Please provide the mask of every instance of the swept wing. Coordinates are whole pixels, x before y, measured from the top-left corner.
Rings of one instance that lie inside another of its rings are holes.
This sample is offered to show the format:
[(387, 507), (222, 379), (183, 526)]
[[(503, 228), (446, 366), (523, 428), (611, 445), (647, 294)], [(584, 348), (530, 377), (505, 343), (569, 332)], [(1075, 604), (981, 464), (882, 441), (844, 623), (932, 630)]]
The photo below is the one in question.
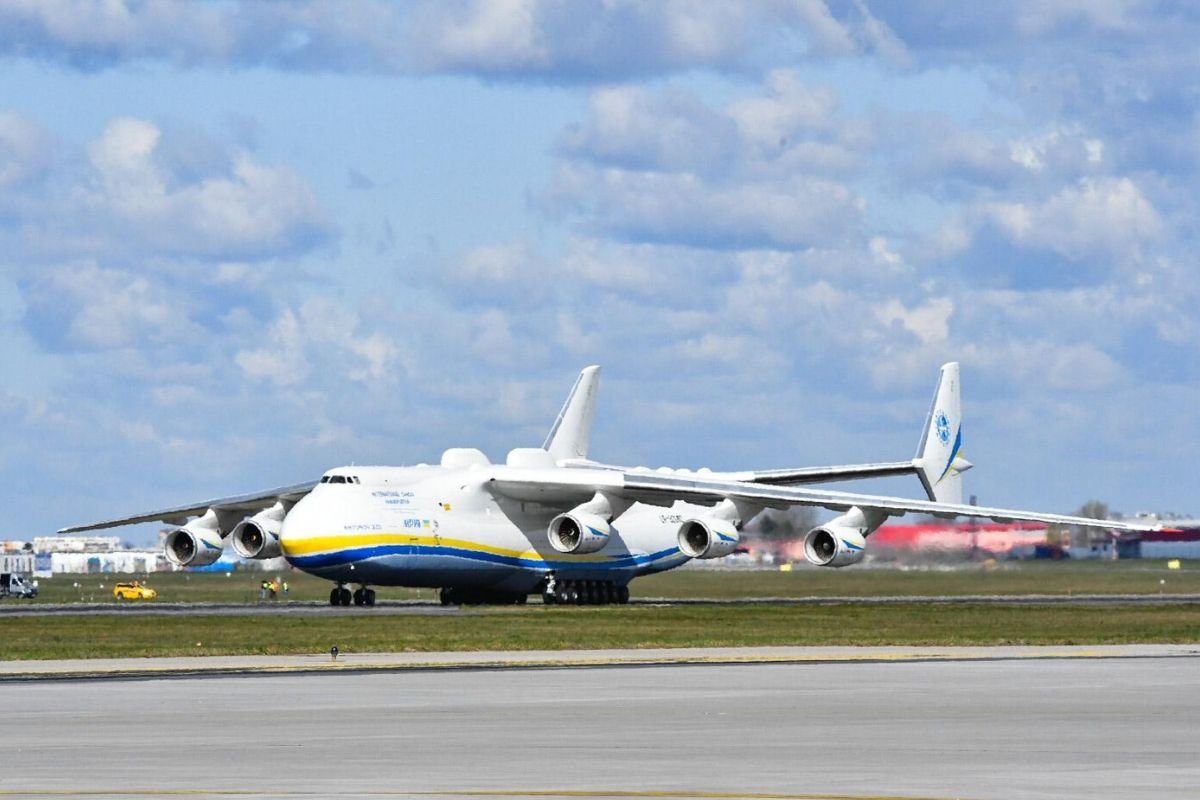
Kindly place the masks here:
[(487, 482), (494, 492), (516, 499), (565, 506), (585, 501), (598, 492), (633, 501), (666, 507), (678, 501), (702, 505), (714, 505), (728, 499), (759, 507), (780, 508), (808, 506), (843, 512), (853, 508), (878, 510), (891, 517), (910, 513), (925, 513), (947, 518), (962, 517), (987, 518), (998, 522), (1029, 521), (1122, 530), (1160, 530), (1160, 525), (1088, 518), (1031, 511), (817, 489), (754, 483), (707, 476), (697, 473), (675, 474), (632, 471), (620, 473), (598, 470), (542, 471), (538, 474), (499, 470)]
[(145, 513), (123, 518), (59, 529), (58, 533), (72, 533), (103, 529), (154, 521), (176, 524), (180, 524), (189, 518), (204, 514), (209, 508), (221, 511), (253, 512), (269, 508), (279, 501), (296, 502), (316, 486), (317, 480), (304, 483), (252, 493), (208, 500)]

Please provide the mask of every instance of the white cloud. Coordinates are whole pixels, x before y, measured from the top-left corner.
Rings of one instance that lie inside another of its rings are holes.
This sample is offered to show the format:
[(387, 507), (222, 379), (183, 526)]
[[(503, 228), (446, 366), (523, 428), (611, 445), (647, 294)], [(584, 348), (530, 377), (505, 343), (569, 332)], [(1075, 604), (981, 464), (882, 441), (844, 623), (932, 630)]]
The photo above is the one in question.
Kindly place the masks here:
[(589, 122), (584, 126), (572, 126), (562, 138), (562, 149), (567, 153), (604, 163), (640, 169), (693, 170), (699, 172), (719, 172), (727, 169), (731, 160), (738, 157), (737, 132), (732, 120), (707, 106), (694, 95), (681, 89), (669, 88), (660, 94), (635, 85), (597, 89), (589, 99)]
[(0, 189), (10, 190), (35, 178), (48, 169), (50, 157), (49, 133), (34, 121), (23, 115), (9, 111), (2, 111), (0, 115)]
[(690, 173), (670, 174), (616, 170), (563, 165), (544, 202), (572, 210), (581, 217), (587, 227), (619, 238), (693, 244), (713, 247), (806, 246), (837, 239), (856, 226), (862, 214), (863, 202), (848, 186), (829, 180), (797, 176), (728, 186), (710, 184)]
[(1001, 202), (988, 205), (985, 212), (1020, 245), (1047, 249), (1073, 259), (1094, 255), (1125, 256), (1137, 253), (1139, 247), (1158, 238), (1163, 232), (1164, 224), (1159, 214), (1131, 178), (1083, 178), (1077, 185), (1064, 188), (1040, 204)]
[(105, 268), (90, 262), (52, 268), (41, 273), (30, 289), (29, 298), (32, 313), (36, 314), (43, 328), (43, 338), (70, 347), (87, 351), (131, 347), (152, 347), (156, 345), (185, 342), (200, 332), (190, 318), (186, 299), (148, 277), (130, 271)]
[(342, 378), (358, 382), (383, 382), (395, 380), (405, 371), (400, 355), (402, 350), (393, 339), (381, 331), (361, 334), (362, 320), (354, 311), (335, 301), (317, 298), (305, 301), (297, 310), (285, 308), (271, 325), (263, 347), (239, 349), (234, 357), (235, 362), (247, 377), (269, 382), (278, 387), (292, 387), (306, 384), (319, 369), (322, 380)]
[(836, 95), (828, 88), (812, 88), (803, 83), (797, 73), (790, 69), (775, 69), (766, 76), (764, 95), (737, 99), (728, 105), (728, 114), (735, 121), (744, 140), (759, 147), (775, 149), (801, 131), (824, 130), (832, 125), (837, 103)]
[(164, 253), (209, 256), (236, 254), (252, 257), (290, 250), (298, 244), (323, 233), (329, 224), (316, 196), (304, 180), (291, 169), (259, 165), (243, 152), (235, 155), (227, 173), (207, 176), (190, 183), (180, 183), (159, 157), (162, 131), (152, 123), (141, 119), (121, 118), (111, 121), (100, 138), (87, 148), (96, 179), (96, 189), (87, 195), (86, 204), (91, 212), (109, 216), (125, 235), (134, 234), (150, 248)]
[(110, 264), (137, 264), (179, 258), (254, 261), (300, 252), (328, 239), (333, 228), (312, 187), (292, 168), (260, 164), (247, 153), (215, 144), (211, 158), (182, 134), (183, 146), (149, 120), (124, 117), (112, 119), (98, 138), (85, 146), (83, 158), (69, 152), (50, 160), (46, 146), (48, 135), (29, 120), (10, 114), (0, 116), (0, 185), (10, 189), (3, 201), (8, 213), (0, 216), (0, 232), (8, 258), (26, 264), (91, 259)]
[(284, 3), (228, 2), (199, 4), (182, 0), (5, 0), (0, 3), (0, 52), (64, 63), (80, 69), (95, 70), (129, 63), (162, 62), (177, 66), (270, 66), (294, 70), (400, 73), (440, 71), (543, 80), (608, 82), (617, 78), (707, 67), (742, 71), (782, 48), (809, 58), (837, 58), (872, 52), (893, 63), (907, 64), (905, 45), (864, 3), (840, 4), (836, 15), (825, 0), (789, 0), (746, 3), (735, 0), (665, 0), (651, 4), (633, 0), (468, 0), (397, 3), (368, 0), (343, 5), (311, 0)]
[(945, 343), (949, 336), (949, 320), (955, 308), (954, 301), (947, 297), (931, 298), (922, 305), (909, 309), (897, 300), (891, 300), (875, 311), (876, 318), (887, 327), (897, 322), (924, 345)]
[(426, 46), (450, 64), (469, 64), (484, 70), (542, 67), (549, 58), (549, 52), (540, 42), (541, 34), (536, 16), (539, 3), (535, 0), (474, 0), (456, 9), (452, 7), (435, 23), (428, 25), (433, 37), (426, 40)]
[(453, 268), (457, 280), (474, 281), (494, 284), (518, 282), (523, 278), (535, 277), (543, 271), (543, 259), (534, 244), (527, 239), (509, 243), (479, 246), (468, 251), (454, 263)]

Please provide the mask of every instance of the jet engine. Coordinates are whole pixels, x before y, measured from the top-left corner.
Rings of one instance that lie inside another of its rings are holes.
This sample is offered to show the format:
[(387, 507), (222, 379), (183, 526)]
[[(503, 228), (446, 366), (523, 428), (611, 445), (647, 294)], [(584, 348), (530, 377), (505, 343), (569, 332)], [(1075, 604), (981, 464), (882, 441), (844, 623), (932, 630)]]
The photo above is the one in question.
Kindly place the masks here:
[(843, 567), (860, 562), (865, 555), (866, 537), (878, 527), (887, 516), (871, 508), (865, 511), (855, 507), (829, 522), (810, 530), (804, 540), (804, 556), (811, 564), (822, 566)]
[(216, 512), (210, 508), (204, 515), (170, 532), (165, 538), (164, 548), (167, 559), (178, 566), (205, 566), (213, 563), (219, 559), (223, 551), (223, 542), (220, 524)]
[(569, 512), (556, 516), (550, 523), (548, 529), (548, 539), (554, 549), (562, 553), (587, 554), (599, 551), (608, 543), (612, 532), (611, 524), (603, 517), (577, 508)]
[(286, 511), (282, 503), (276, 505), (238, 523), (230, 534), (232, 545), (237, 555), (249, 559), (265, 559), (276, 558), (282, 555), (279, 539), (280, 530)]
[(809, 562), (819, 566), (842, 567), (857, 563), (862, 560), (865, 552), (865, 537), (858, 529), (829, 525), (825, 525), (813, 529), (806, 536), (804, 542), (804, 555)]
[(739, 533), (734, 521), (711, 517), (686, 519), (679, 528), (677, 537), (679, 549), (690, 558), (707, 559), (723, 557), (733, 552), (739, 541)]

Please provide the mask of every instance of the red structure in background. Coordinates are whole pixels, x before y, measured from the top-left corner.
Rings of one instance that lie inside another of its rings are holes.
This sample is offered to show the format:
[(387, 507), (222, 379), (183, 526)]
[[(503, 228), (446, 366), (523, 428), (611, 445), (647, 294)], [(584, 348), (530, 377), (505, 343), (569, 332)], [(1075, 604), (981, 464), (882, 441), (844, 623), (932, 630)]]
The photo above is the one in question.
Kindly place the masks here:
[[(869, 552), (879, 555), (897, 551), (910, 552), (922, 551), (948, 553), (969, 557), (973, 554), (984, 553), (1003, 556), (1015, 550), (1027, 550), (1032, 555), (1033, 549), (1047, 544), (1047, 526), (1043, 523), (1028, 522), (1016, 523), (964, 523), (934, 523), (885, 525), (871, 535), (868, 541)], [(795, 562), (804, 561), (802, 538), (792, 541), (780, 542), (772, 548), (776, 559)], [(750, 549), (758, 550), (763, 543)]]
[(933, 523), (902, 525), (884, 525), (870, 537), (872, 547), (910, 550), (921, 549), (934, 549), (951, 551), (980, 549), (995, 553), (1007, 553), (1015, 548), (1046, 543), (1047, 526), (1043, 523), (1030, 522), (1012, 523), (974, 523)]

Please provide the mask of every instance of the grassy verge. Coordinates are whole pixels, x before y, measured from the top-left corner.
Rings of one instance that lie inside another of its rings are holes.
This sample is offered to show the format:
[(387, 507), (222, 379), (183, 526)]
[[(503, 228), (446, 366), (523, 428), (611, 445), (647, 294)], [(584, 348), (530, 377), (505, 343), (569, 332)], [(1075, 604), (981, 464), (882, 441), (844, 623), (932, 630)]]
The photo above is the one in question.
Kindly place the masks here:
[(963, 564), (951, 567), (905, 568), (890, 567), (866, 568), (858, 566), (841, 569), (798, 567), (792, 572), (682, 569), (640, 579), (633, 583), (634, 595), (673, 598), (703, 597), (722, 598), (750, 597), (905, 596), (932, 595), (1115, 594), (1200, 593), (1200, 563), (1183, 561), (1181, 569), (1171, 570), (1165, 561), (1132, 560), (1124, 561), (1042, 561)]
[(137, 617), (80, 615), (0, 618), (1, 659), (24, 659), (243, 654), (325, 653), (334, 643), (345, 653), (362, 652), (630, 648), (707, 646), (802, 645), (934, 645), (1180, 643), (1200, 642), (1200, 609), (1184, 606), (1053, 607), (939, 606), (914, 604), (879, 607), (849, 606), (793, 607), (765, 606), (546, 608), (537, 606), (472, 610), (450, 615), (336, 616), (195, 616)]

